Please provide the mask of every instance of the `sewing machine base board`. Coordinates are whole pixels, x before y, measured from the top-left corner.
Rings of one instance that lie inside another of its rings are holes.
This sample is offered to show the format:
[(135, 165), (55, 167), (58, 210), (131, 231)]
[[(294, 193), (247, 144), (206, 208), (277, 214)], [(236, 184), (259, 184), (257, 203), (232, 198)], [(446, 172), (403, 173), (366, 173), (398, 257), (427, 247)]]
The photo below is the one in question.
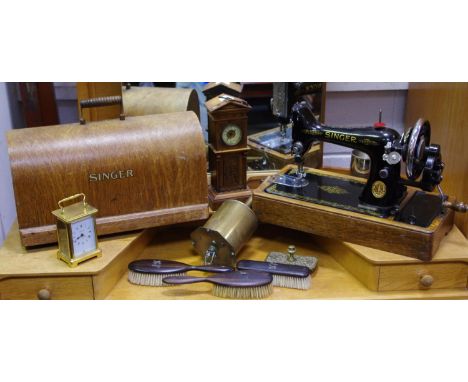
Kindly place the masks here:
[[(272, 194), (264, 191), (273, 184), (267, 178), (258, 189), (254, 190), (253, 201), (253, 209), (257, 215), (259, 221), (348, 242), (395, 253), (427, 261), (431, 260), (438, 248), (441, 241), (450, 230), (453, 224), (453, 211), (449, 211), (443, 215), (438, 216), (428, 227), (420, 227), (400, 222), (394, 221), (392, 217), (386, 218), (367, 215), (361, 213), (302, 200), (295, 199), (285, 196)], [(326, 176), (330, 176), (329, 172), (316, 169), (307, 169), (309, 173)], [(340, 174), (332, 175), (353, 181), (358, 180), (358, 178)], [(286, 173), (296, 166), (287, 166), (279, 173)], [(411, 198), (416, 190), (408, 188), (408, 198)]]
[[(295, 188), (279, 184), (272, 184), (265, 188), (265, 192), (274, 195), (283, 196), (287, 198), (334, 207), (373, 216), (382, 217), (387, 217), (389, 214), (389, 208), (381, 209), (371, 207), (367, 208), (360, 202), (359, 198), (364, 188), (365, 184), (361, 179), (357, 180), (347, 179), (339, 175), (331, 174), (327, 175), (306, 171), (305, 178), (309, 183), (304, 187)], [(289, 176), (297, 176), (294, 168), (285, 173)]]

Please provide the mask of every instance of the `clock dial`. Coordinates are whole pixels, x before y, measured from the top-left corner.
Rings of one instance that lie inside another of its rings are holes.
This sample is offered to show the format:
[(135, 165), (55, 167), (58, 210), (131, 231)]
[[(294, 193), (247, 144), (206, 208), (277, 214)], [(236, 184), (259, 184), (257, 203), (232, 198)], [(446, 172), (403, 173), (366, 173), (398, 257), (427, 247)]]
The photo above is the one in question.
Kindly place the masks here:
[(81, 257), (92, 251), (96, 249), (97, 245), (96, 244), (95, 229), (94, 220), (92, 216), (91, 216), (72, 223), (71, 226), (72, 237), (73, 251), (73, 257), (76, 258)]
[(226, 145), (230, 146), (234, 146), (238, 144), (241, 140), (242, 138), (242, 132), (241, 128), (236, 125), (232, 124), (229, 124), (223, 129), (222, 134), (222, 140)]

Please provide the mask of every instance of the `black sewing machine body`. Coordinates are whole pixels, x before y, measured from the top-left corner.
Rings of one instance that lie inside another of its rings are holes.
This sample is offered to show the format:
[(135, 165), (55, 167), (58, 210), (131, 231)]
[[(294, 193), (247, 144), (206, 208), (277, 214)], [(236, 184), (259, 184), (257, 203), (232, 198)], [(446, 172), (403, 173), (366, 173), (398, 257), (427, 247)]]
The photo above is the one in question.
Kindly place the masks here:
[[(373, 126), (369, 126), (350, 129), (350, 128), (322, 125), (315, 119), (310, 106), (305, 102), (298, 102), (293, 106), (291, 115), (292, 125), (293, 152), (299, 165), (298, 176), (307, 176), (300, 166), (302, 154), (306, 152), (315, 141), (329, 142), (365, 152), (372, 159), (367, 183), (361, 188), (358, 207), (364, 211), (369, 211), (380, 216), (396, 215), (398, 220), (400, 209), (400, 205), (406, 194), (407, 184), (431, 192), (442, 180), (443, 165), (439, 145), (430, 145), (430, 126), (427, 121), (419, 120), (417, 126), (402, 137), (397, 131), (386, 127), (383, 123), (377, 123)], [(431, 195), (428, 200), (432, 204), (438, 205), (437, 209), (441, 212), (443, 200), (442, 196), (438, 199)], [(406, 160), (408, 179), (402, 179), (401, 174), (401, 162)], [(424, 193), (418, 193), (419, 206)], [(300, 188), (289, 191), (301, 193)]]
[(372, 181), (367, 182), (362, 192), (360, 200), (364, 204), (371, 206), (380, 207), (385, 209), (394, 207), (396, 201), (400, 201), (405, 194), (406, 188), (400, 181), (400, 175), (401, 167), (400, 162), (393, 164), (386, 163), (382, 158), (385, 153), (385, 147), (388, 142), (392, 142), (399, 138), (399, 134), (394, 130), (385, 128), (377, 130), (372, 127), (366, 127), (354, 129), (330, 127), (317, 125), (315, 128), (303, 128), (298, 132), (293, 130), (293, 141), (306, 142), (305, 150), (307, 151), (310, 144), (315, 140), (337, 144), (359, 150), (366, 153), (371, 159), (371, 165), (369, 177)]

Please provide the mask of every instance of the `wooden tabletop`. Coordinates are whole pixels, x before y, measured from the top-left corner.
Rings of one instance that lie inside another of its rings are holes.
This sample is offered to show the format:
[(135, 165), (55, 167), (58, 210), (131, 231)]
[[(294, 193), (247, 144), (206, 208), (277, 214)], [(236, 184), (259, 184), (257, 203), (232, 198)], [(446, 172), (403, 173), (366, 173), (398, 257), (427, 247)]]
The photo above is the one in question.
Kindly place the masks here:
[(99, 239), (99, 246), (102, 251), (102, 256), (91, 261), (87, 261), (74, 268), (71, 268), (61, 261), (57, 260), (57, 252), (58, 248), (57, 244), (39, 246), (27, 249), (22, 246), (19, 234), (17, 222), (15, 222), (12, 227), (2, 247), (0, 247), (0, 279), (14, 277), (62, 276), (92, 275), (97, 274), (107, 267), (122, 253), (133, 243), (138, 240), (144, 240), (143, 236), (147, 236), (151, 232), (150, 230), (129, 232), (129, 233), (110, 235)]
[[(297, 255), (318, 256), (319, 264), (318, 268), (312, 276), (312, 286), (310, 290), (305, 291), (274, 287), (274, 293), (268, 299), (429, 299), (468, 298), (468, 289), (434, 290), (422, 290), (387, 292), (374, 292), (369, 290), (343, 267), (325, 250), (319, 246), (320, 239), (312, 235), (270, 225), (261, 225), (252, 238), (238, 255), (238, 259), (264, 260), (270, 251), (286, 252), (288, 245), (292, 244), (297, 247)], [(166, 287), (157, 287), (137, 286), (129, 283), (125, 274), (107, 296), (107, 299), (190, 299), (195, 300), (218, 299), (211, 295), (212, 284), (205, 283)], [(201, 263), (201, 259), (192, 248), (190, 237), (191, 227), (174, 227), (158, 230), (152, 241), (140, 255), (140, 259), (147, 258), (170, 259), (195, 265)], [(200, 273), (192, 272), (193, 276)]]

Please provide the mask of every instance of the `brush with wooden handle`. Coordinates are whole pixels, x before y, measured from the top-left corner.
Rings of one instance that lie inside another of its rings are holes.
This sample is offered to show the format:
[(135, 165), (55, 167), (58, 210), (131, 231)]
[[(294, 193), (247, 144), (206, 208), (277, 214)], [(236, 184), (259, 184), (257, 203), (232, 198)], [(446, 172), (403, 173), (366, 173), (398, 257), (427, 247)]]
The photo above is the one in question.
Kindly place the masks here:
[(237, 263), (237, 270), (249, 270), (260, 271), (270, 273), (273, 277), (273, 281), (272, 285), (281, 287), (306, 290), (310, 289), (311, 283), (310, 269), (308, 267), (290, 264), (284, 264), (261, 261), (246, 260), (242, 260)]
[(271, 274), (263, 272), (251, 271), (236, 271), (228, 273), (217, 274), (206, 277), (178, 276), (172, 276), (163, 278), (163, 283), (172, 285), (187, 284), (206, 282), (214, 284), (212, 291), (213, 295), (221, 298), (242, 299), (261, 299), (267, 297), (272, 294), (273, 290), (272, 285), (273, 278)]
[(217, 273), (232, 272), (234, 269), (228, 266), (205, 265), (199, 266), (193, 266), (180, 262), (167, 260), (153, 259), (144, 259), (131, 262), (128, 266), (128, 279), (130, 283), (139, 285), (154, 286), (163, 286), (162, 278), (169, 276), (180, 276), (185, 275), (186, 272), (195, 270), (200, 271)]

